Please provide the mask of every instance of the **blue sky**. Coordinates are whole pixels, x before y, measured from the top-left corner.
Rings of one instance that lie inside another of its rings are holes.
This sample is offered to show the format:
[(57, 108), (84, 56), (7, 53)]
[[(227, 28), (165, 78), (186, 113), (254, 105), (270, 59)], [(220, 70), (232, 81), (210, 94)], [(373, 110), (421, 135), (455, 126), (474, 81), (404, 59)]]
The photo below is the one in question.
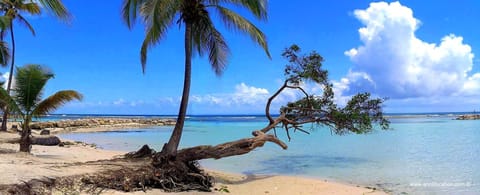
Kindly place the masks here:
[[(267, 97), (275, 91), (282, 81), (285, 62), (280, 55), (283, 49), (294, 43), (298, 44), (304, 52), (317, 51), (325, 58), (324, 68), (328, 69), (340, 104), (357, 92), (369, 91), (379, 97), (389, 97), (384, 111), (394, 113), (417, 112), (447, 112), (480, 110), (480, 64), (474, 54), (479, 53), (480, 45), (480, 29), (478, 25), (480, 2), (473, 0), (466, 0), (459, 4), (448, 1), (390, 1), (384, 2), (335, 0), (329, 1), (300, 0), (295, 2), (269, 1), (268, 22), (255, 21), (250, 15), (246, 14), (267, 36), (272, 59), (268, 59), (262, 49), (256, 45), (246, 36), (226, 30), (219, 21), (217, 26), (226, 38), (232, 52), (227, 69), (221, 77), (216, 76), (205, 58), (194, 57), (193, 62), (193, 78), (189, 114), (262, 114)], [(33, 37), (25, 27), (17, 24), (15, 30), (17, 47), (16, 66), (31, 63), (46, 64), (57, 76), (48, 83), (45, 96), (62, 89), (74, 89), (85, 95), (84, 101), (70, 103), (56, 113), (103, 114), (176, 114), (181, 93), (183, 78), (183, 28), (175, 25), (157, 46), (149, 51), (146, 74), (142, 74), (139, 56), (139, 51), (144, 35), (144, 27), (138, 23), (133, 30), (129, 30), (120, 18), (121, 1), (99, 1), (92, 5), (82, 1), (63, 0), (74, 17), (68, 25), (45, 14), (40, 17), (27, 17), (36, 30), (37, 36)], [(288, 92), (275, 103), (276, 107), (299, 96), (292, 92)], [(306, 84), (310, 92), (318, 92), (318, 86)], [(1, 68), (1, 73), (6, 73), (8, 68)]]

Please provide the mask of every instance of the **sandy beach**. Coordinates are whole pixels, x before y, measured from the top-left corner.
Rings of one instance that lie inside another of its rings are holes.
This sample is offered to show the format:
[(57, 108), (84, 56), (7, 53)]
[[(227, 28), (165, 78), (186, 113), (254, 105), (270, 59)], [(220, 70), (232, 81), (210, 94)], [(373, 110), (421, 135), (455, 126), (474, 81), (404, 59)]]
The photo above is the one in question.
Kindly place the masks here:
[[(18, 153), (18, 144), (4, 143), (19, 136), (15, 133), (11, 132), (6, 133), (2, 132), (0, 135), (0, 169), (2, 173), (0, 176), (0, 185), (4, 186), (21, 183), (33, 179), (40, 179), (46, 177), (52, 178), (88, 174), (114, 168), (119, 168), (108, 163), (104, 163), (97, 160), (106, 160), (120, 157), (125, 152), (101, 150), (86, 144), (78, 143), (61, 147), (57, 146), (45, 146), (33, 145), (31, 154)], [(196, 192), (166, 193), (160, 190), (152, 190), (126, 193), (112, 190), (106, 190), (101, 194), (281, 194), (346, 194), (387, 194), (384, 192), (372, 189), (323, 180), (287, 176), (247, 175), (220, 172), (213, 170), (206, 171), (215, 178), (216, 182), (213, 192)], [(110, 127), (94, 127), (96, 128), (79, 129), (80, 132), (88, 132), (118, 130)]]

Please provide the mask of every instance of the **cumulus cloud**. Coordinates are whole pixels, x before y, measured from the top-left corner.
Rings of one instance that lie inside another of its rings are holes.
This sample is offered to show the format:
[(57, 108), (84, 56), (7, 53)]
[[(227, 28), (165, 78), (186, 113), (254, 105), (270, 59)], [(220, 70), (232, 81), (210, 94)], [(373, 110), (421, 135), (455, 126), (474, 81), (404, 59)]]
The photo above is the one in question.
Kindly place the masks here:
[[(191, 96), (192, 111), (207, 110), (211, 113), (259, 113), (263, 113), (268, 99), (273, 93), (266, 89), (248, 85), (245, 83), (239, 83), (234, 87), (234, 91), (231, 93), (216, 94), (196, 95)], [(272, 104), (271, 111), (274, 113), (278, 112), (280, 107), (290, 101), (298, 99), (302, 94), (295, 90), (287, 89), (278, 96)]]
[(242, 105), (256, 105), (261, 102), (265, 103), (268, 98), (270, 94), (268, 90), (263, 88), (258, 88), (253, 86), (249, 86), (244, 83), (241, 83), (235, 86), (235, 92), (228, 94), (216, 94), (200, 95), (196, 95), (192, 96), (191, 101), (197, 103), (205, 103), (219, 105), (235, 105), (233, 104)]
[(334, 83), (338, 94), (349, 95), (359, 92), (368, 91), (392, 98), (407, 98), (428, 97), (452, 95), (458, 95), (478, 93), (480, 86), (480, 74), (471, 73), (474, 55), (470, 46), (463, 42), (463, 37), (452, 34), (442, 37), (439, 44), (426, 42), (417, 37), (415, 33), (420, 26), (420, 21), (415, 18), (411, 9), (396, 2), (388, 3), (384, 2), (372, 3), (366, 10), (355, 10), (354, 15), (364, 26), (358, 30), (362, 45), (345, 52), (353, 64), (349, 73), (339, 81)]

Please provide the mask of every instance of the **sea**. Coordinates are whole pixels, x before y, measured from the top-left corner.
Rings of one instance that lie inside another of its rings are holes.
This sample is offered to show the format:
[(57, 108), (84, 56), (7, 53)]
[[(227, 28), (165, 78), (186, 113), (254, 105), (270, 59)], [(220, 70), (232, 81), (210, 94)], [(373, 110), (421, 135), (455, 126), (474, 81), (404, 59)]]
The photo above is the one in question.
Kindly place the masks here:
[[(307, 125), (303, 129), (309, 130), (310, 134), (299, 132), (292, 133), (290, 142), (281, 128), (277, 130), (278, 137), (288, 144), (288, 149), (284, 150), (275, 144), (269, 143), (247, 154), (215, 160), (210, 159), (200, 161), (201, 167), (234, 173), (265, 175), (283, 175), (313, 178), (381, 189), (394, 194), (480, 194), (480, 120), (454, 120), (457, 115), (467, 113), (430, 113), (426, 114), (392, 114), (388, 116), (391, 123), (389, 131), (377, 128), (369, 134), (359, 134), (335, 135), (327, 126)], [(189, 116), (185, 125), (180, 147), (182, 148), (200, 145), (213, 145), (244, 138), (251, 137), (251, 132), (267, 125), (266, 116), (256, 115), (229, 115), (209, 116)], [(109, 150), (134, 151), (146, 143), (158, 151), (168, 139), (173, 127), (158, 127), (134, 129), (122, 131), (91, 133), (75, 133), (58, 135), (62, 138), (93, 143), (101, 148)], [(105, 117), (101, 115), (51, 115), (39, 120), (55, 120), (91, 117)], [(175, 116), (105, 116), (110, 117), (162, 117), (167, 118)]]

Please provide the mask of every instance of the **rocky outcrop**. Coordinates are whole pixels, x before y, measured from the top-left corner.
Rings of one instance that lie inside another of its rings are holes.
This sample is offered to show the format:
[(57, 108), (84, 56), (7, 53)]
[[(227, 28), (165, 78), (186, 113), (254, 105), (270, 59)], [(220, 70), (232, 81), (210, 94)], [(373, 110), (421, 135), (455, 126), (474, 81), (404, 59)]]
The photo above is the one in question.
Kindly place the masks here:
[(458, 120), (480, 120), (480, 114), (471, 114), (467, 115), (460, 115), (455, 119)]
[(106, 126), (112, 127), (119, 126), (119, 127), (124, 126), (168, 126), (175, 125), (176, 121), (172, 119), (151, 118), (145, 119), (147, 118), (85, 118), (87, 119), (65, 120), (56, 121), (40, 122), (35, 122), (29, 125), (31, 129), (39, 130), (49, 128), (62, 128), (66, 129), (71, 128), (90, 128)]

